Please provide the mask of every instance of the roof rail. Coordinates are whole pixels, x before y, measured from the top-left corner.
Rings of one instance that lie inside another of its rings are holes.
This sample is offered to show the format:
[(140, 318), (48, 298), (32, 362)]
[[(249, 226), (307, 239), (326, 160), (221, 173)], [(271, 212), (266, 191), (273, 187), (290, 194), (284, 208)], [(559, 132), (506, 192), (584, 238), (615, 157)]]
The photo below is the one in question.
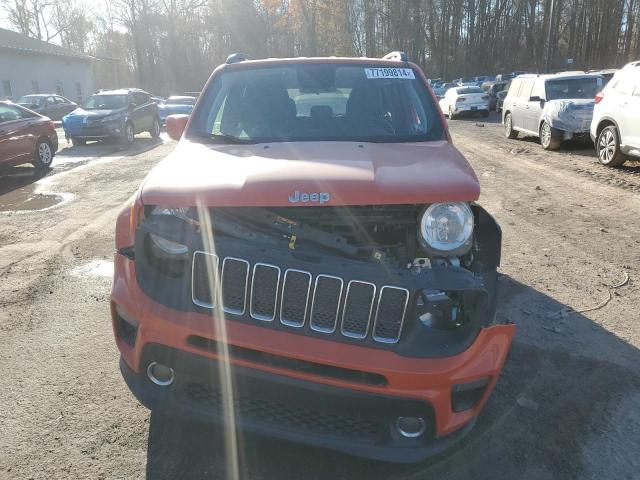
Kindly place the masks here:
[(390, 60), (408, 62), (408, 56), (405, 52), (399, 51), (394, 51), (389, 53), (382, 58), (385, 60)]
[(248, 56), (246, 54), (240, 53), (233, 53), (228, 56), (226, 62), (224, 63), (228, 64), (232, 64), (237, 63), (248, 60)]

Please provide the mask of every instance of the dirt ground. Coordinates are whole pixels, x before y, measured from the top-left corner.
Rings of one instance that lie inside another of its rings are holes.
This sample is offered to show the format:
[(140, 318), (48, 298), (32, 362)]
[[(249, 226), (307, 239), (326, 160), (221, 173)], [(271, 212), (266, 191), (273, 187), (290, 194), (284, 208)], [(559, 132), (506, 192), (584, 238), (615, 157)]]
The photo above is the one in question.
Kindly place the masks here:
[[(240, 438), (240, 477), (248, 479), (509, 479), (633, 479), (640, 470), (640, 252), (640, 161), (615, 170), (599, 166), (589, 146), (572, 144), (555, 153), (544, 152), (534, 140), (504, 140), (497, 116), (486, 119), (463, 119), (450, 122), (455, 144), (469, 159), (482, 182), (481, 204), (493, 213), (503, 228), (502, 288), (499, 315), (519, 325), (503, 376), (472, 434), (453, 450), (418, 466), (396, 466), (355, 459), (338, 453), (252, 437)], [(122, 203), (133, 193), (148, 170), (174, 147), (174, 143), (138, 138), (134, 149), (123, 150), (113, 145), (64, 148), (51, 173), (39, 179), (28, 166), (0, 171), (0, 363), (3, 367), (0, 395), (0, 479), (147, 479), (227, 478), (222, 434), (214, 428), (154, 416), (136, 402), (119, 375), (117, 350), (112, 337), (108, 302), (111, 279), (115, 219)]]

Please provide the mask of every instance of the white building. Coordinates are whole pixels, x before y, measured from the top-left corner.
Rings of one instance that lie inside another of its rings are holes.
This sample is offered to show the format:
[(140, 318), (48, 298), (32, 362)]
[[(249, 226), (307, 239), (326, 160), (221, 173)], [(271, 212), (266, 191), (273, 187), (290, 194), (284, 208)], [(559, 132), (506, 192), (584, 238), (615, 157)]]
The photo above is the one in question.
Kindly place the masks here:
[(79, 53), (5, 29), (0, 29), (0, 99), (11, 99), (15, 101), (24, 95), (36, 93), (49, 93), (61, 95), (77, 102), (81, 101), (94, 92), (94, 80), (92, 64), (93, 57)]

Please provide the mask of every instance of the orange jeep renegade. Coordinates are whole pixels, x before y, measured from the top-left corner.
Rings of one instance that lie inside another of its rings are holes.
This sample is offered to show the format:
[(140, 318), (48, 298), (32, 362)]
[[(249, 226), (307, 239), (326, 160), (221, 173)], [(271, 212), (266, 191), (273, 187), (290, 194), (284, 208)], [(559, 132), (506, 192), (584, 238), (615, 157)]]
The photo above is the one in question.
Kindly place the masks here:
[(501, 230), (491, 216), (475, 203), (480, 193), (478, 179), (464, 157), (452, 145), (445, 121), (422, 71), (399, 51), (382, 58), (324, 58), (249, 60), (237, 53), (214, 71), (190, 116), (172, 116), (167, 119), (169, 135), (180, 140), (174, 151), (152, 170), (117, 219), (115, 273), (111, 302), (113, 323), (123, 377), (137, 398), (152, 410), (223, 424), (230, 428), (393, 462), (415, 462), (442, 451), (463, 437), (472, 427), (499, 376), (514, 333), (514, 326), (495, 324), (497, 273), (501, 252)]

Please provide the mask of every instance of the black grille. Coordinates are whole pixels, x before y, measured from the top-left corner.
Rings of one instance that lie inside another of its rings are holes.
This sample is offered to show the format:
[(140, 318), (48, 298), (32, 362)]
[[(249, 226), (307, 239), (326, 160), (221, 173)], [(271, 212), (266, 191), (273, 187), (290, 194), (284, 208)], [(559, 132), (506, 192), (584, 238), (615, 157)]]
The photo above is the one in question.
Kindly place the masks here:
[(384, 342), (393, 343), (397, 342), (399, 338), (402, 326), (403, 319), (409, 294), (407, 290), (399, 288), (386, 286), (381, 289), (379, 297), (373, 336), (376, 340)]
[(289, 269), (285, 273), (283, 283), (282, 299), (280, 315), (281, 322), (286, 325), (300, 327), (304, 325), (305, 321), (311, 281), (311, 274), (306, 272)]
[(331, 333), (335, 331), (342, 292), (343, 282), (340, 278), (323, 275), (319, 275), (316, 279), (310, 324), (312, 329), (326, 333)]
[(347, 289), (342, 324), (342, 334), (356, 338), (365, 338), (368, 332), (369, 326), (375, 292), (375, 286), (371, 284), (357, 281), (351, 281)]
[[(236, 417), (241, 423), (243, 417), (253, 420), (281, 427), (291, 427), (312, 432), (347, 437), (354, 437), (372, 440), (378, 435), (379, 429), (375, 422), (353, 416), (341, 415), (333, 415), (309, 409), (292, 407), (283, 403), (279, 403), (253, 397), (235, 396), (233, 402)], [(191, 401), (204, 404), (213, 409), (222, 411), (222, 396), (219, 390), (211, 386), (190, 382), (184, 386), (185, 392)]]
[(241, 315), (244, 314), (246, 302), (246, 296), (249, 266), (249, 263), (243, 260), (228, 257), (224, 259), (221, 277), (222, 287), (222, 299), (225, 312)]
[(254, 265), (251, 299), (251, 316), (260, 320), (270, 321), (274, 319), (276, 307), (276, 297), (278, 288), (280, 273), (280, 268), (273, 266), (259, 263)]
[[(218, 264), (218, 257), (213, 255), (202, 252), (194, 252), (192, 279), (192, 299), (194, 303), (201, 306), (211, 308), (215, 306), (214, 294)], [(209, 273), (213, 274), (210, 277)]]

